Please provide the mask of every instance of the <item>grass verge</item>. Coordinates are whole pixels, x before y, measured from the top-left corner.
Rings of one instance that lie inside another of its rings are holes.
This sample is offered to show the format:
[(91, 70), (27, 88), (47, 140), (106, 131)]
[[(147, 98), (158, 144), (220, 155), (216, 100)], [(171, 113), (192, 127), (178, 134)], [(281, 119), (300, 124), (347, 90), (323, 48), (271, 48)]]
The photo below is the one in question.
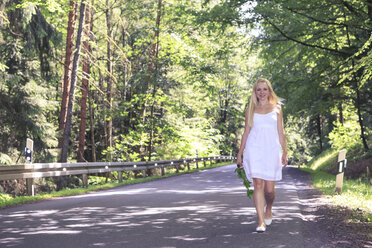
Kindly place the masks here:
[(325, 151), (320, 154), (312, 159), (306, 166), (314, 170), (322, 169), (330, 166), (337, 161), (338, 151), (329, 149), (331, 150), (329, 150)]
[(369, 182), (361, 180), (356, 180), (344, 179), (343, 186), (343, 190), (341, 194), (335, 194), (335, 176), (324, 172), (315, 170), (308, 168), (302, 168), (302, 170), (310, 174), (313, 181), (313, 186), (318, 189), (326, 196), (328, 201), (338, 206), (350, 208), (350, 209), (359, 213), (358, 216), (359, 221), (372, 222), (372, 186)]
[(191, 166), (190, 170), (179, 171), (179, 173), (175, 172), (175, 169), (171, 171), (163, 176), (154, 176), (142, 178), (138, 178), (130, 180), (126, 180), (120, 183), (114, 182), (101, 185), (91, 185), (86, 188), (65, 189), (60, 191), (57, 191), (47, 194), (48, 193), (35, 195), (34, 197), (30, 196), (24, 196), (12, 197), (9, 195), (0, 193), (0, 208), (3, 208), (17, 205), (32, 202), (66, 196), (77, 195), (99, 190), (108, 189), (126, 185), (141, 183), (155, 180), (169, 177), (178, 175), (191, 173), (203, 170), (219, 167), (231, 164), (231, 162), (222, 162), (220, 163), (212, 164), (212, 166), (207, 165), (206, 167), (202, 167), (196, 168), (196, 166)]

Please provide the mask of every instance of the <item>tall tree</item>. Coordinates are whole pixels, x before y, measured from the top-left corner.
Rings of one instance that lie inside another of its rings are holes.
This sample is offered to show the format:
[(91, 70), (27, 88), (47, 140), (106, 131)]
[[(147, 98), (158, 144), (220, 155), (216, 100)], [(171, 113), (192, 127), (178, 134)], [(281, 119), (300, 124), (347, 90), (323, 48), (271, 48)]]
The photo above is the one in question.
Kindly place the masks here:
[[(361, 142), (365, 150), (369, 149), (367, 141), (366, 128), (363, 120), (367, 113), (365, 104), (366, 100), (361, 93), (363, 79), (367, 66), (354, 66), (367, 54), (370, 47), (366, 46), (362, 54), (360, 50), (370, 38), (371, 29), (368, 1), (331, 1), (318, 0), (314, 1), (259, 1), (253, 9), (254, 17), (253, 22), (258, 22), (265, 31), (261, 38), (263, 49), (274, 55), (276, 50), (281, 56), (280, 63), (267, 63), (268, 68), (277, 68), (273, 76), (278, 83), (289, 86), (289, 83), (295, 83), (296, 86), (305, 84), (304, 78), (311, 77), (316, 87), (308, 88), (314, 97), (312, 104), (304, 105), (304, 108), (315, 110), (308, 113), (316, 117), (321, 110), (325, 116), (330, 116), (333, 108), (346, 100), (351, 100), (355, 107), (359, 125)], [(296, 55), (289, 60), (290, 65), (300, 62), (304, 67), (294, 69), (282, 60), (287, 54)], [(290, 96), (296, 98), (300, 103), (298, 87), (294, 87), (288, 92)], [(273, 62), (280, 57), (266, 56)], [(327, 132), (322, 132), (325, 136), (333, 128), (329, 128)], [(300, 72), (306, 67), (306, 73)], [(328, 107), (323, 103), (328, 102)], [(320, 106), (314, 108), (314, 104)], [(290, 73), (285, 76), (284, 72)], [(299, 51), (294, 54), (293, 51)]]
[(91, 35), (90, 34), (92, 30), (91, 13), (91, 9), (88, 3), (85, 12), (85, 23), (84, 34), (86, 38), (83, 43), (84, 56), (83, 63), (83, 71), (81, 91), (81, 101), (80, 105), (81, 109), (80, 114), (80, 123), (79, 136), (78, 157), (77, 155), (78, 162), (85, 162), (84, 155), (85, 141), (86, 131), (87, 109), (87, 102), (89, 86), (90, 70), (90, 57), (91, 51), (89, 43)]
[(162, 4), (163, 6), (162, 0), (158, 0), (157, 11), (156, 22), (155, 26), (154, 43), (151, 52), (150, 56), (149, 75), (150, 79), (153, 83), (152, 96), (150, 115), (150, 129), (149, 134), (148, 157), (148, 161), (151, 161), (152, 157), (151, 159), (153, 149), (153, 145), (154, 125), (154, 111), (156, 98), (155, 97), (157, 91), (157, 87), (156, 83), (158, 71), (158, 61), (157, 63), (159, 48), (160, 23), (161, 19), (162, 13)]
[[(106, 116), (107, 124), (107, 145), (112, 148), (113, 145), (113, 137), (112, 139), (113, 131), (112, 109), (113, 99), (113, 88), (112, 75), (113, 77), (112, 49), (111, 45), (113, 41), (113, 37), (112, 10), (112, 6), (109, 0), (106, 0), (106, 9), (105, 13), (106, 15), (107, 49), (107, 74), (106, 81), (107, 87), (106, 91), (107, 97), (106, 104), (107, 102), (107, 118)], [(108, 160), (110, 161), (112, 160), (111, 149), (108, 153)]]
[(72, 71), (71, 74), (71, 80), (69, 96), (68, 107), (67, 112), (66, 123), (63, 138), (63, 143), (61, 157), (61, 162), (67, 162), (67, 161), (71, 131), (72, 117), (73, 111), (74, 95), (75, 87), (77, 79), (77, 74), (79, 63), (81, 44), (83, 29), (84, 22), (85, 10), (86, 5), (85, 0), (81, 0), (79, 13), (80, 14), (79, 21), (79, 25), (77, 34), (76, 45), (76, 50), (74, 54)]
[[(65, 128), (67, 112), (69, 100), (69, 94), (71, 77), (71, 67), (73, 47), (73, 39), (75, 27), (76, 13), (76, 2), (72, 0), (70, 2), (70, 9), (68, 17), (68, 21), (66, 41), (65, 54), (64, 71), (64, 75), (62, 85), (62, 96), (60, 113), (59, 118), (59, 129), (62, 133)], [(59, 147), (62, 148), (63, 140), (63, 135), (59, 139)]]

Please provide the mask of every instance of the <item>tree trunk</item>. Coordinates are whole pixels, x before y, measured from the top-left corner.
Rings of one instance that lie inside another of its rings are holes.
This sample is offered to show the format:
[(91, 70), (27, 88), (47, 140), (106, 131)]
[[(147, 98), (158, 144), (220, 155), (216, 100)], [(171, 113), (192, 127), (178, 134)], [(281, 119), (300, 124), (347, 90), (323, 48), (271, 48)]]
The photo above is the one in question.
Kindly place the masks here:
[[(157, 13), (155, 31), (154, 35), (155, 41), (153, 45), (150, 57), (149, 72), (148, 70), (149, 76), (148, 80), (150, 83), (151, 79), (154, 82), (152, 95), (153, 97), (150, 113), (150, 136), (148, 150), (148, 161), (151, 161), (152, 157), (153, 145), (153, 141), (154, 119), (155, 97), (157, 88), (155, 84), (156, 76), (158, 69), (157, 63), (156, 61), (158, 57), (159, 46), (160, 24), (162, 12), (162, 0), (158, 0)], [(155, 73), (155, 78), (153, 75), (154, 71)], [(151, 176), (152, 172), (150, 172)], [(145, 118), (145, 116), (142, 117)], [(145, 105), (144, 108), (146, 107)]]
[[(96, 101), (98, 104), (97, 108), (101, 110), (102, 113), (103, 111), (103, 117), (96, 121), (99, 121), (99, 139), (98, 143), (101, 148), (99, 149), (104, 150), (107, 148), (107, 136), (108, 138), (107, 131), (107, 120), (106, 122), (107, 116), (107, 108), (106, 110), (107, 105), (105, 102), (105, 96), (102, 94), (98, 94), (100, 95), (97, 95)], [(105, 88), (104, 81), (105, 81), (104, 77), (102, 73), (102, 69), (98, 67), (99, 79), (99, 92), (104, 92), (104, 86)]]
[(321, 116), (319, 115), (318, 114), (316, 118), (317, 124), (317, 130), (319, 138), (319, 145), (321, 153), (323, 151), (322, 136), (321, 121)]
[[(60, 113), (59, 120), (59, 130), (61, 131), (65, 129), (66, 117), (67, 110), (68, 106), (69, 97), (70, 83), (71, 64), (73, 45), (73, 41), (74, 29), (76, 17), (76, 5), (75, 1), (70, 1), (70, 8), (67, 31), (66, 44), (65, 60), (64, 69), (64, 74), (62, 86), (63, 91), (62, 96), (62, 100)], [(64, 137), (60, 137), (58, 147), (62, 149), (63, 138)]]
[(357, 97), (356, 98), (356, 105), (358, 117), (359, 124), (361, 129), (361, 134), (360, 136), (362, 140), (363, 146), (365, 151), (368, 151), (369, 149), (366, 139), (365, 134), (365, 130), (362, 116), (361, 111), (361, 101), (360, 96), (359, 85), (357, 81), (355, 75), (354, 77), (356, 92)]
[(76, 50), (74, 55), (70, 87), (68, 106), (66, 120), (65, 128), (63, 138), (63, 142), (61, 158), (61, 162), (66, 162), (68, 154), (69, 143), (71, 132), (71, 124), (73, 108), (74, 94), (75, 86), (77, 78), (77, 73), (79, 62), (80, 53), (81, 47), (81, 42), (83, 26), (84, 22), (85, 10), (85, 0), (81, 0), (80, 11), (79, 26), (78, 28), (76, 44)]
[(86, 128), (87, 110), (87, 100), (89, 84), (90, 70), (89, 56), (90, 52), (90, 47), (89, 45), (91, 28), (92, 24), (90, 21), (90, 11), (91, 11), (89, 6), (87, 6), (85, 12), (85, 21), (86, 23), (84, 31), (86, 38), (83, 43), (83, 47), (85, 54), (83, 65), (83, 75), (81, 91), (82, 91), (81, 104), (80, 122), (79, 137), (79, 142), (77, 158), (78, 162), (82, 162), (86, 161), (84, 158)]
[[(88, 91), (89, 99), (89, 110), (90, 120), (91, 138), (91, 150), (92, 156), (91, 158), (92, 162), (96, 162), (96, 152), (95, 133), (95, 123), (94, 116), (95, 112), (93, 108), (93, 104), (92, 101), (95, 101), (95, 96), (94, 91), (90, 91), (92, 90)], [(92, 9), (91, 18), (91, 32), (93, 28), (93, 11)], [(92, 7), (94, 4), (94, 0), (92, 2)]]
[[(111, 43), (113, 38), (112, 37), (112, 25), (111, 21), (112, 17), (112, 9), (110, 5), (109, 7), (109, 0), (106, 0), (106, 14), (107, 36), (107, 71), (108, 69), (107, 76), (107, 103), (108, 107), (109, 119), (107, 122), (107, 143), (110, 148), (113, 146), (112, 133), (113, 129), (112, 116), (112, 75), (113, 71), (112, 58), (112, 54)], [(112, 162), (111, 148), (108, 154), (108, 160)]]
[[(368, 151), (369, 149), (367, 142), (366, 143), (365, 130), (363, 120), (361, 112), (361, 103), (359, 85), (358, 81), (358, 77), (354, 71), (353, 73), (353, 80), (352, 85), (355, 87), (356, 95), (355, 103), (357, 111), (359, 124), (361, 129), (361, 133), (360, 135), (365, 151)], [(346, 26), (346, 31), (348, 43), (349, 47), (352, 48), (352, 45), (350, 37), (349, 32), (348, 26)], [(355, 63), (354, 58), (351, 58), (353, 72), (355, 67)], [(346, 15), (344, 11), (344, 18), (346, 23)], [(371, 14), (370, 11), (369, 14)]]
[[(154, 118), (155, 102), (156, 88), (154, 85), (153, 90), (153, 97), (151, 107), (150, 117), (151, 115), (150, 124), (150, 135), (149, 139), (148, 154), (148, 161), (151, 161), (152, 159), (153, 144), (154, 126)], [(152, 174), (151, 172), (150, 176)]]
[[(128, 61), (125, 57), (122, 62), (123, 70), (123, 76), (122, 81), (123, 83), (121, 95), (121, 100), (122, 102), (126, 102), (127, 100), (127, 85), (128, 67)], [(122, 27), (122, 47), (126, 47), (126, 28), (124, 24)], [(125, 118), (123, 118), (121, 122), (121, 128), (120, 133), (124, 133), (125, 132), (126, 122)]]
[(339, 121), (343, 126), (344, 124), (343, 109), (342, 103), (341, 101), (338, 106), (339, 114)]
[(91, 147), (92, 157), (92, 162), (96, 162), (96, 154), (95, 137), (95, 128), (94, 117), (94, 113), (92, 101), (94, 100), (94, 95), (93, 91), (90, 91), (88, 92), (89, 96), (89, 103), (90, 121), (91, 137), (91, 141), (92, 149)]

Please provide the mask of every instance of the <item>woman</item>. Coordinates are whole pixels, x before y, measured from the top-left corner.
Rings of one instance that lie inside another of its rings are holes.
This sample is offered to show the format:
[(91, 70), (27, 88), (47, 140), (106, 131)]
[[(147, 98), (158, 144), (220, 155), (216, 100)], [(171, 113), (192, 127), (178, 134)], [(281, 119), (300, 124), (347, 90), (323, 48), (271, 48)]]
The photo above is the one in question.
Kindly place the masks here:
[[(246, 111), (245, 118), (245, 129), (241, 141), (241, 145), (237, 157), (237, 165), (243, 166), (248, 180), (254, 184), (254, 192), (253, 196), (258, 219), (258, 225), (256, 229), (257, 232), (264, 232), (267, 226), (271, 224), (272, 220), (272, 207), (275, 196), (275, 181), (282, 180), (282, 167), (287, 166), (287, 158), (286, 139), (283, 122), (283, 117), (280, 100), (275, 94), (269, 81), (263, 78), (259, 78), (253, 86), (251, 98), (249, 107)], [(244, 151), (243, 162), (242, 156)], [(266, 203), (266, 211), (265, 208), (265, 201)]]

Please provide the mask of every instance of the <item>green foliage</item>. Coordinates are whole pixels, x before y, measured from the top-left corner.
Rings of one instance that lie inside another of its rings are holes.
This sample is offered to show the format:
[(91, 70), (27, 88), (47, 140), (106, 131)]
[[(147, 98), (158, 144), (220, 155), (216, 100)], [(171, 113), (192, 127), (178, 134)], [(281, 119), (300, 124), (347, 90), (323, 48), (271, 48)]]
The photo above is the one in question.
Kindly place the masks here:
[(50, 155), (47, 149), (56, 145), (55, 118), (53, 116), (56, 110), (55, 91), (55, 81), (57, 73), (50, 72), (50, 66), (54, 63), (53, 56), (52, 45), (58, 45), (58, 35), (34, 4), (24, 1), (24, 6), (13, 6), (14, 2), (10, 2), (4, 13), (10, 24), (6, 27), (2, 26), (0, 30), (2, 34), (0, 41), (0, 61), (4, 66), (0, 71), (0, 76), (1, 80), (0, 87), (0, 133), (1, 139), (0, 152), (7, 154), (12, 159), (12, 163), (18, 162), (22, 162), (24, 157), (19, 161), (20, 157), (19, 153), (24, 149), (26, 138), (32, 138), (34, 141), (34, 161), (42, 160), (45, 161)]
[[(311, 139), (310, 155), (315, 155), (329, 147), (328, 133), (332, 132), (335, 119), (340, 119), (349, 112), (349, 108), (343, 109), (343, 104), (353, 104), (364, 123), (359, 123), (359, 129), (371, 127), (369, 119), (370, 111), (370, 96), (371, 88), (366, 86), (370, 79), (370, 69), (371, 65), (370, 54), (371, 42), (370, 33), (371, 29), (367, 3), (362, 1), (333, 2), (332, 4), (325, 0), (307, 1), (284, 1), (260, 1), (256, 4), (247, 4), (245, 9), (246, 13), (244, 19), (249, 25), (259, 27), (261, 32), (257, 34), (255, 45), (258, 50), (264, 66), (257, 72), (271, 80), (278, 95), (286, 99), (284, 110), (287, 116), (309, 118), (309, 122), (303, 124), (307, 130), (305, 140)], [(340, 109), (336, 114), (334, 110), (336, 106)], [(238, 1), (232, 1), (239, 5), (244, 3)], [(362, 138), (367, 139), (367, 134)], [(364, 144), (364, 150), (368, 149)], [(369, 31), (364, 33), (363, 29)], [(355, 13), (356, 9), (361, 10)]]
[[(361, 138), (361, 127), (358, 118), (357, 112), (355, 108), (350, 104), (343, 104), (343, 123), (338, 120), (333, 123), (333, 130), (329, 134), (329, 139), (333, 149), (340, 150), (344, 149), (351, 150), (363, 150), (363, 146)], [(370, 134), (369, 128), (365, 126), (364, 131), (367, 138)], [(335, 110), (332, 112), (336, 113), (340, 110)]]
[(306, 124), (309, 120), (301, 117), (288, 116), (285, 123), (285, 129), (287, 140), (287, 148), (288, 152), (289, 164), (303, 164), (308, 162), (311, 158), (311, 147), (317, 145), (312, 142), (312, 140), (307, 137), (306, 132)]
[(328, 168), (333, 165), (337, 162), (338, 151), (336, 150), (329, 149), (312, 158), (307, 165), (310, 169), (315, 170), (320, 170), (323, 168)]
[(112, 181), (109, 177), (108, 180), (106, 177), (94, 176), (89, 176), (88, 179), (88, 185), (103, 185), (107, 183), (107, 182), (111, 182)]
[(0, 206), (3, 206), (12, 199), (12, 196), (7, 194), (1, 193), (0, 194)]
[(2, 153), (0, 153), (0, 164), (7, 165), (8, 165), (12, 163), (12, 161), (11, 157), (6, 154)]
[(243, 180), (243, 184), (246, 188), (247, 192), (246, 191), (247, 197), (250, 198), (250, 200), (253, 195), (253, 190), (250, 189), (250, 186), (251, 184), (246, 177), (245, 171), (244, 168), (242, 168), (238, 166), (238, 168), (236, 168), (234, 172), (237, 173), (238, 177), (238, 178)]
[(334, 123), (335, 126), (333, 130), (329, 134), (329, 138), (333, 148), (337, 150), (348, 149), (352, 147), (358, 146), (357, 149), (363, 149), (362, 143), (360, 137), (360, 126), (357, 122), (353, 121), (349, 120), (351, 121), (347, 121), (343, 124), (339, 122)]
[[(152, 160), (194, 156), (197, 149), (200, 156), (236, 153), (244, 124), (244, 115), (252, 83), (260, 76), (270, 78), (277, 94), (285, 99), (284, 110), (289, 156), (292, 163), (306, 163), (309, 159), (330, 147), (338, 150), (343, 143), (352, 146), (362, 144), (356, 139), (362, 127), (355, 117), (363, 119), (366, 136), (371, 128), (370, 94), (371, 50), (370, 24), (366, 3), (362, 1), (330, 2), (323, 0), (305, 1), (262, 1), (256, 2), (235, 0), (227, 1), (205, 1), (193, 0), (163, 1), (159, 27), (156, 26), (157, 4), (153, 0), (133, 1), (122, 0), (116, 1), (108, 0), (105, 4), (93, 2), (91, 7), (94, 11), (92, 36), (89, 42), (92, 50), (85, 54), (91, 66), (89, 76), (89, 105), (91, 109), (87, 117), (88, 122), (84, 158), (88, 160)], [(17, 161), (28, 136), (35, 140), (35, 157), (37, 161), (55, 160), (55, 150), (60, 132), (56, 132), (61, 98), (61, 79), (64, 71), (63, 62), (67, 21), (70, 9), (69, 1), (55, 1), (26, 0), (22, 1), (8, 1), (0, 16), (6, 25), (1, 26), (0, 54), (0, 152)], [(74, 106), (71, 151), (71, 160), (75, 159), (79, 132), (81, 92), (77, 92), (77, 100)], [(260, 31), (253, 35), (250, 29), (254, 27)], [(80, 74), (78, 81), (79, 86), (84, 75)], [(160, 31), (158, 40), (155, 36), (155, 31)], [(344, 125), (339, 124), (344, 115)], [(112, 129), (107, 125), (112, 120)]]

